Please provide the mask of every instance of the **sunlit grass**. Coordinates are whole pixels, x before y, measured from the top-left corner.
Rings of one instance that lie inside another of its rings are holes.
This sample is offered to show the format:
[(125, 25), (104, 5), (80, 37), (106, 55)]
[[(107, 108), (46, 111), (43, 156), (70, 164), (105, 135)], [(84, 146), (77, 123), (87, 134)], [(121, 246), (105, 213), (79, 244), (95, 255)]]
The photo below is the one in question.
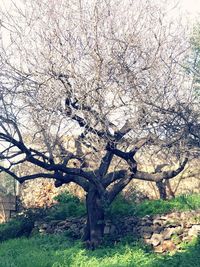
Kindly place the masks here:
[(189, 245), (185, 246), (185, 250), (174, 254), (160, 255), (154, 253), (140, 243), (134, 242), (127, 243), (123, 242), (115, 246), (107, 245), (94, 251), (87, 251), (80, 242), (69, 241), (64, 235), (53, 235), (49, 236), (38, 236), (27, 239), (28, 238), (23, 238), (15, 239), (3, 242), (0, 246), (0, 266), (3, 267), (127, 267), (172, 267), (193, 267), (200, 266), (200, 245), (197, 239)]

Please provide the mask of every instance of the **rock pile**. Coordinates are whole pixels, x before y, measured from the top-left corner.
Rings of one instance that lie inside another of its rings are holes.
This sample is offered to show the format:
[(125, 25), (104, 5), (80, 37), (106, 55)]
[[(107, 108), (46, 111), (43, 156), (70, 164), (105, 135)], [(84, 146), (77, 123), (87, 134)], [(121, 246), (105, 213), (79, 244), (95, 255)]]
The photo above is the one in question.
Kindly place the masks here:
[[(167, 251), (171, 251), (179, 248), (179, 244), (184, 241), (188, 242), (194, 237), (200, 235), (200, 209), (195, 211), (179, 212), (174, 212), (166, 215), (146, 216), (142, 218), (130, 217), (126, 217), (118, 219), (113, 222), (110, 220), (106, 220), (105, 224), (104, 233), (106, 235), (112, 236), (117, 240), (127, 235), (143, 239), (145, 243), (151, 245), (154, 249), (155, 252), (162, 253)], [(41, 233), (61, 233), (67, 231), (75, 238), (79, 238), (83, 235), (84, 227), (86, 222), (86, 218), (72, 219), (67, 219), (63, 221), (52, 221), (48, 223), (44, 222), (36, 222), (35, 225), (34, 231), (37, 231)]]

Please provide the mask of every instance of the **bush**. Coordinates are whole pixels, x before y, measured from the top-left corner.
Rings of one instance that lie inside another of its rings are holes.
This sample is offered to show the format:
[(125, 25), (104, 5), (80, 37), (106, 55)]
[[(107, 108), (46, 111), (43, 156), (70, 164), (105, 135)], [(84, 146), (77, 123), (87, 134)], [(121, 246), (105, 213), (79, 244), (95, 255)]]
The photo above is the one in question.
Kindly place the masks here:
[(79, 200), (79, 198), (73, 195), (66, 191), (67, 192), (64, 192), (55, 197), (55, 201), (56, 200), (59, 202), (57, 204), (50, 208), (47, 212), (47, 220), (63, 220), (70, 217), (80, 217), (86, 214), (86, 211), (84, 203)]
[(44, 218), (46, 215), (46, 211), (43, 209), (32, 209), (24, 211), (22, 214), (16, 216), (9, 221), (0, 225), (0, 242), (3, 241), (10, 239), (19, 237), (24, 236), (29, 236), (34, 226), (35, 221), (39, 219)]
[(58, 203), (74, 203), (79, 204), (81, 203), (80, 199), (69, 192), (67, 191), (65, 191), (61, 193), (54, 198), (54, 199), (58, 201)]
[(116, 198), (110, 206), (106, 211), (106, 216), (111, 219), (113, 218), (125, 216), (134, 215), (135, 213), (135, 206), (136, 204), (132, 201), (125, 199), (123, 195), (121, 194), (116, 197)]
[(28, 236), (31, 232), (34, 226), (34, 221), (32, 221), (26, 218), (15, 218), (17, 219), (12, 219), (12, 220), (6, 223), (0, 225), (0, 240), (1, 242), (6, 240), (23, 236)]

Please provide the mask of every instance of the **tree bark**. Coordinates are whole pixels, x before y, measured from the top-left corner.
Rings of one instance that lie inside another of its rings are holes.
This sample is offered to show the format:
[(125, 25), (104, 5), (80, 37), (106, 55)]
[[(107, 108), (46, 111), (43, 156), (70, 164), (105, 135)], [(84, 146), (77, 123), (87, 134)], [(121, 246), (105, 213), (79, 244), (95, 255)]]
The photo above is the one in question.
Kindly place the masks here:
[[(163, 181), (156, 182), (156, 185), (158, 189), (160, 197), (160, 199), (166, 200), (168, 197), (173, 198), (175, 197), (175, 195), (171, 188), (171, 186), (169, 180), (161, 180)], [(167, 188), (168, 190), (168, 195), (167, 192)]]
[(165, 180), (161, 180), (163, 181), (156, 182), (156, 185), (158, 189), (160, 197), (160, 199), (166, 200), (167, 198), (166, 184)]
[(175, 198), (175, 194), (171, 187), (170, 181), (168, 179), (166, 182), (167, 189), (168, 187), (169, 197), (174, 198)]
[(87, 217), (87, 222), (84, 233), (83, 238), (83, 240), (86, 244), (87, 248), (93, 250), (101, 244), (104, 232), (104, 209), (102, 201), (98, 193), (98, 192), (94, 186), (91, 186), (91, 187), (88, 192), (86, 197)]

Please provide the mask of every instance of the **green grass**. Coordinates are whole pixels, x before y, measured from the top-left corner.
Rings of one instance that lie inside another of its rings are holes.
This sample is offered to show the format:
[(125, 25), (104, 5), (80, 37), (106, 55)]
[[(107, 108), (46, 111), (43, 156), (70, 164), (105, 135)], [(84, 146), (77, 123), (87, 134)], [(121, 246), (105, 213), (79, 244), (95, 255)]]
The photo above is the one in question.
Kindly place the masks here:
[(170, 200), (146, 200), (138, 204), (136, 204), (132, 201), (128, 201), (124, 199), (121, 195), (116, 198), (116, 199), (108, 210), (107, 213), (109, 217), (115, 218), (117, 215), (118, 217), (125, 216), (129, 216), (133, 215), (138, 216), (153, 215), (160, 214), (164, 214), (175, 211), (180, 211), (195, 210), (200, 208), (200, 194), (193, 194), (189, 195), (182, 195)]
[[(134, 236), (129, 236), (116, 245), (111, 244), (109, 240), (105, 241), (102, 247), (94, 251), (89, 251), (85, 250), (81, 242), (74, 241), (65, 234), (59, 235), (37, 235), (30, 238), (23, 237), (16, 239), (4, 240), (8, 238), (18, 237), (22, 228), (26, 230), (26, 227), (21, 227), (22, 223), (27, 223), (21, 217), (7, 224), (0, 225), (0, 240), (3, 241), (0, 245), (0, 267), (170, 267), (193, 267), (200, 266), (200, 240), (197, 239), (189, 244), (182, 244), (182, 251), (173, 254), (161, 255), (153, 253), (150, 249), (134, 239)], [(152, 200), (145, 201), (139, 204), (126, 200), (121, 196), (118, 197), (107, 212), (107, 215), (115, 218), (119, 216), (136, 215), (141, 216), (167, 213), (173, 211), (177, 211), (194, 210), (200, 208), (200, 194), (194, 194), (186, 196), (180, 196), (174, 199), (166, 201), (160, 200)], [(62, 205), (66, 205), (66, 209), (64, 215), (73, 215), (74, 205), (80, 208), (77, 215), (84, 213), (83, 203), (82, 203), (68, 195), (62, 195), (57, 207), (51, 211), (50, 217), (56, 218), (60, 214)], [(37, 218), (38, 214), (33, 214), (25, 217), (30, 220)]]
[(128, 243), (123, 242), (114, 246), (107, 246), (100, 248), (95, 251), (88, 251), (83, 248), (80, 242), (72, 242), (63, 235), (52, 235), (50, 236), (37, 236), (27, 239), (26, 237), (7, 241), (0, 244), (0, 267), (170, 267), (195, 267), (200, 266), (200, 243), (197, 239), (185, 247), (184, 251), (166, 255), (159, 255), (152, 252), (147, 248), (136, 242)]
[[(168, 213), (174, 211), (180, 211), (195, 210), (200, 208), (200, 194), (182, 195), (170, 200), (146, 200), (138, 204), (135, 203), (134, 198), (131, 202), (127, 200), (120, 194), (114, 201), (110, 207), (106, 211), (106, 216), (115, 219), (118, 217), (129, 216), (133, 215), (138, 216), (152, 215)], [(85, 204), (76, 197), (66, 191), (56, 197), (58, 204), (53, 207), (47, 211), (46, 218), (48, 220), (60, 220), (71, 217), (80, 217), (85, 215), (86, 211)]]

